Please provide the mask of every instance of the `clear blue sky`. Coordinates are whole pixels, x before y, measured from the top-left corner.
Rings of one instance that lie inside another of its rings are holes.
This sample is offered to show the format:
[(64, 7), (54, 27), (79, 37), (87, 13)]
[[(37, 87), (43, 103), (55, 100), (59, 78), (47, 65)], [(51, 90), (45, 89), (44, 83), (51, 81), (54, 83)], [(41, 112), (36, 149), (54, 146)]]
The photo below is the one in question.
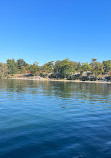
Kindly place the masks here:
[(0, 0), (0, 61), (4, 62), (9, 58), (16, 58), (14, 59), (22, 58), (26, 61), (30, 63), (37, 61), (41, 65), (51, 60), (61, 60), (67, 58), (74, 61), (79, 61), (84, 62), (89, 61), (93, 58), (96, 58), (100, 61), (104, 60), (111, 59), (111, 0)]

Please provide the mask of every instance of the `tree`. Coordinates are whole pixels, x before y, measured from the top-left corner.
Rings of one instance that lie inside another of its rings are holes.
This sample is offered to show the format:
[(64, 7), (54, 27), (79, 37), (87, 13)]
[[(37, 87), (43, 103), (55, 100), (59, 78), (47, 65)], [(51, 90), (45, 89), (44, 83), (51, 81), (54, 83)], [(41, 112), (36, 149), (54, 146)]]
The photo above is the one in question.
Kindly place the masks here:
[(95, 74), (95, 76), (99, 76), (98, 75), (103, 73), (104, 72), (103, 65), (102, 63), (98, 62), (97, 63), (97, 59), (92, 59), (92, 61), (90, 65), (91, 65), (91, 72)]
[(61, 78), (69, 78), (69, 76), (71, 76), (74, 72), (74, 70), (75, 72), (74, 67), (72, 60), (71, 62), (68, 58), (62, 61), (58, 61), (55, 63), (54, 70), (55, 75)]
[(54, 68), (54, 74), (56, 78), (57, 78), (61, 77), (61, 74), (59, 73), (61, 73), (62, 61), (57, 60), (55, 63)]
[(18, 59), (17, 62), (19, 70), (20, 69), (21, 69), (23, 65), (24, 67), (28, 64), (22, 59)]
[(20, 72), (21, 74), (25, 74), (26, 72), (26, 70), (24, 66), (22, 66)]
[(0, 63), (0, 78), (7, 77), (8, 72), (8, 68), (6, 63)]
[(11, 74), (12, 75), (17, 73), (18, 71), (17, 63), (16, 63), (14, 59), (8, 59), (7, 62), (8, 70), (9, 74)]
[(106, 60), (108, 61), (103, 61), (104, 69), (104, 70), (106, 73), (111, 71), (111, 60)]
[(91, 66), (86, 62), (87, 63), (83, 63), (81, 67), (83, 71), (90, 71), (91, 70)]
[(71, 62), (68, 58), (62, 61), (62, 63), (61, 74), (63, 78), (69, 78), (70, 75), (74, 73), (74, 71), (73, 62)]
[(43, 68), (44, 66), (44, 71), (48, 73), (49, 73), (53, 72), (54, 62), (55, 61), (51, 61), (49, 62), (45, 64), (44, 64)]
[(92, 59), (92, 63), (98, 62), (97, 61), (97, 59), (93, 58)]
[(77, 66), (76, 70), (80, 72), (82, 69), (82, 67), (80, 66), (82, 66), (80, 62), (77, 62)]
[(38, 64), (39, 63), (33, 63), (35, 64), (31, 65), (29, 69), (30, 69), (32, 75), (34, 76), (39, 75), (39, 69), (40, 71)]

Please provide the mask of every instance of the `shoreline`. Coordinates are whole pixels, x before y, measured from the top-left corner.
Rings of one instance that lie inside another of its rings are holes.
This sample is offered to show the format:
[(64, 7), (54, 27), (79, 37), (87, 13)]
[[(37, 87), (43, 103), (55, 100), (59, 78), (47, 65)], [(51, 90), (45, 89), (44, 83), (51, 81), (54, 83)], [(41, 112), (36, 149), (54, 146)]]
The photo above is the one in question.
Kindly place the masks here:
[(105, 81), (98, 81), (100, 80), (96, 81), (85, 81), (77, 80), (73, 80), (59, 79), (53, 79), (39, 78), (7, 78), (9, 79), (22, 80), (27, 80), (40, 81), (49, 81), (62, 82), (68, 82), (81, 83), (106, 83), (104, 84), (108, 83), (106, 84), (111, 84), (111, 82)]

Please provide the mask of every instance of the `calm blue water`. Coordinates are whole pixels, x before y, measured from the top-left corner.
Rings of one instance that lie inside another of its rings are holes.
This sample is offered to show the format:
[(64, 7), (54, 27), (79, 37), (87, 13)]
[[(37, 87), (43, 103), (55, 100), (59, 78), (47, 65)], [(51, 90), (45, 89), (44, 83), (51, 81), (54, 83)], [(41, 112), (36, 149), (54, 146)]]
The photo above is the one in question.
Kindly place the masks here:
[(111, 158), (111, 84), (81, 83), (75, 83), (53, 82), (24, 81), (14, 80), (0, 80), (0, 158)]

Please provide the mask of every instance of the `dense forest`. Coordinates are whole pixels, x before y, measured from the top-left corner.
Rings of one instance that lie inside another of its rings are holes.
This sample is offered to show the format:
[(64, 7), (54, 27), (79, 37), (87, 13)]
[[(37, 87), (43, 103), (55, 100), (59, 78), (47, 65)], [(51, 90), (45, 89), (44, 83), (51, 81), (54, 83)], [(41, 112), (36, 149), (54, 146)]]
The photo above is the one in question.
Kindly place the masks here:
[(29, 64), (22, 59), (14, 60), (16, 59), (9, 59), (4, 63), (0, 62), (0, 78), (22, 77), (36, 77), (61, 79), (75, 80), (79, 79), (80, 80), (86, 81), (88, 80), (92, 81), (97, 80), (111, 81), (111, 60), (104, 61), (102, 62), (98, 62), (97, 59), (92, 59), (90, 63), (86, 62), (87, 63), (82, 63), (74, 61), (70, 61), (67, 57), (67, 59), (61, 61), (59, 60), (55, 61), (51, 61), (47, 63), (46, 62), (43, 66), (39, 66), (38, 62), (32, 63), (34, 64)]

